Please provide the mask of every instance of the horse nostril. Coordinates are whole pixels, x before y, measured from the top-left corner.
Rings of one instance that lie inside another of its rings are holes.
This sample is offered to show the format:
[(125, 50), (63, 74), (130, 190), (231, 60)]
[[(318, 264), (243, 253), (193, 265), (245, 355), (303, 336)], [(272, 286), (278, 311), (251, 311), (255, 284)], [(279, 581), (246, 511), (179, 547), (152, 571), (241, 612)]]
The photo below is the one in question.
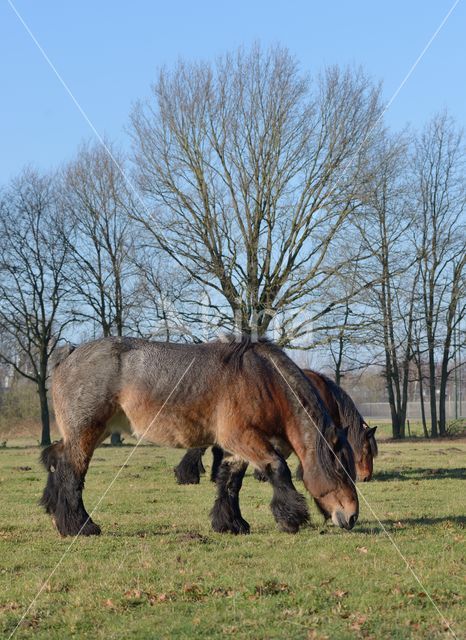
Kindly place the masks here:
[(348, 528), (351, 529), (353, 528), (357, 520), (357, 514), (354, 514), (349, 518), (348, 523)]

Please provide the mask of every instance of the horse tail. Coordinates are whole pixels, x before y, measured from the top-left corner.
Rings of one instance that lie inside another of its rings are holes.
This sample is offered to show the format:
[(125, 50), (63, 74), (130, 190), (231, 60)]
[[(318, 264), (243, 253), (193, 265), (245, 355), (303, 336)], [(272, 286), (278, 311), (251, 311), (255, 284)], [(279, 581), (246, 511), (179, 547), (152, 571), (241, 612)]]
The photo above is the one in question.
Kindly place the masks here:
[(47, 470), (53, 472), (56, 468), (58, 466), (58, 462), (61, 457), (63, 453), (64, 448), (64, 444), (62, 440), (56, 442), (42, 450), (40, 457), (40, 461)]
[(64, 442), (61, 440), (45, 448), (41, 453), (40, 460), (48, 472), (47, 482), (41, 498), (39, 504), (44, 507), (46, 512), (50, 514), (54, 514), (56, 510), (59, 496), (59, 488), (56, 477), (56, 472), (64, 452)]
[(51, 359), (51, 369), (55, 369), (77, 348), (71, 344), (67, 344), (63, 346), (56, 349)]

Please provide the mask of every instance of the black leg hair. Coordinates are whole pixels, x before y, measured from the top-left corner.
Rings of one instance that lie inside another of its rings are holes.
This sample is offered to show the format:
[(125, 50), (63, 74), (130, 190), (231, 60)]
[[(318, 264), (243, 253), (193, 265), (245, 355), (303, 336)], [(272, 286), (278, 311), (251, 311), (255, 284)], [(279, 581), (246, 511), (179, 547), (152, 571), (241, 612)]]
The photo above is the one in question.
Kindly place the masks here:
[(180, 462), (174, 469), (176, 480), (178, 484), (199, 484), (200, 480), (200, 463), (202, 466), (202, 457), (207, 448), (203, 447), (204, 448), (195, 448), (187, 450)]
[(211, 512), (212, 528), (218, 532), (230, 532), (234, 534), (244, 534), (249, 533), (250, 529), (249, 525), (242, 517), (239, 504), (239, 494), (248, 463), (242, 460), (227, 457), (223, 459), (218, 472), (216, 481), (217, 487), (217, 497)]
[(71, 535), (99, 535), (101, 530), (99, 526), (94, 523), (85, 510), (82, 498), (82, 493), (84, 486), (85, 471), (81, 472), (76, 471), (67, 459), (67, 455), (62, 446), (59, 452), (56, 444), (48, 449), (43, 451), (42, 460), (49, 472), (46, 486), (41, 501), (47, 513), (51, 514), (58, 530), (62, 536)]
[[(255, 469), (253, 475), (254, 478), (258, 481), (263, 482), (267, 482), (268, 478), (266, 474), (258, 469)], [(303, 468), (301, 462), (299, 462), (295, 473), (295, 478), (300, 481), (303, 481)]]
[(211, 481), (216, 482), (218, 474), (224, 455), (224, 451), (219, 446), (215, 445), (212, 448), (212, 456), (213, 456), (211, 472)]
[(263, 482), (267, 482), (269, 478), (268, 478), (267, 474), (263, 472), (258, 469), (255, 469), (253, 473), (253, 477), (258, 481)]
[(290, 471), (286, 462), (281, 456), (277, 454), (278, 459), (275, 463), (267, 465), (265, 472), (273, 487), (273, 497), (270, 506), (276, 521), (280, 529), (286, 532), (292, 533), (296, 533), (301, 525), (309, 521), (309, 516), (308, 507), (305, 497), (298, 493), (293, 485)]
[(303, 468), (301, 462), (299, 462), (296, 470), (295, 475), (296, 479), (300, 481), (303, 481)]
[(95, 524), (87, 513), (84, 506), (82, 498), (82, 493), (84, 486), (84, 478), (85, 474), (78, 474), (70, 465), (65, 462), (59, 462), (56, 473), (59, 486), (58, 500), (54, 516), (56, 525), (58, 530), (63, 536), (68, 535), (99, 535), (101, 531), (99, 526)]

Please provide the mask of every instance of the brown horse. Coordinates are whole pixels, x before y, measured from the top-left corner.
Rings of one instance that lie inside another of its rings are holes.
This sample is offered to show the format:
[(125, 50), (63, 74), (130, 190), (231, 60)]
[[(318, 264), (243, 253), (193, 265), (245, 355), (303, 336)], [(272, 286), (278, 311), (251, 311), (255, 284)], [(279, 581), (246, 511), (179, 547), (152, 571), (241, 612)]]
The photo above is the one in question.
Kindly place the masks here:
[(358, 481), (367, 482), (372, 478), (373, 470), (373, 459), (378, 455), (378, 449), (375, 434), (377, 427), (369, 427), (359, 412), (349, 394), (326, 375), (309, 369), (303, 369), (305, 374), (317, 390), (328, 413), (336, 426), (341, 427), (348, 426), (348, 440), (353, 450)]
[[(321, 373), (308, 369), (303, 369), (304, 373), (317, 391), (326, 410), (336, 426), (340, 428), (348, 426), (348, 440), (353, 450), (358, 481), (366, 482), (372, 478), (373, 470), (373, 460), (377, 455), (378, 451), (375, 436), (376, 427), (369, 428), (348, 393), (328, 377)], [(197, 484), (203, 471), (202, 457), (207, 448), (198, 448), (188, 450), (174, 470), (178, 484)], [(211, 477), (212, 481), (215, 481), (222, 457), (222, 451), (217, 447), (212, 447), (213, 459)], [(266, 481), (266, 478), (257, 470), (254, 474), (257, 479)], [(302, 469), (299, 464), (297, 472), (297, 477), (302, 480)]]
[(273, 487), (272, 511), (280, 529), (294, 533), (309, 519), (306, 501), (295, 489), (284, 457), (293, 449), (303, 466), (303, 481), (322, 513), (340, 527), (351, 529), (358, 518), (358, 500), (354, 484), (355, 472), (353, 456), (344, 431), (333, 424), (309, 381), (295, 364), (276, 346), (264, 340), (254, 343), (247, 339), (191, 345), (162, 343), (130, 338), (105, 338), (80, 346), (57, 363), (53, 375), (52, 388), (56, 417), (63, 439), (42, 452), (42, 460), (49, 472), (42, 502), (62, 535), (99, 534), (100, 529), (87, 514), (82, 499), (84, 480), (94, 449), (114, 428), (131, 428), (134, 433), (160, 445), (188, 448), (217, 444), (227, 452), (221, 464), (217, 480), (217, 497), (211, 513), (213, 530), (247, 533), (250, 525), (242, 518), (239, 506), (239, 493), (248, 462), (265, 474)]

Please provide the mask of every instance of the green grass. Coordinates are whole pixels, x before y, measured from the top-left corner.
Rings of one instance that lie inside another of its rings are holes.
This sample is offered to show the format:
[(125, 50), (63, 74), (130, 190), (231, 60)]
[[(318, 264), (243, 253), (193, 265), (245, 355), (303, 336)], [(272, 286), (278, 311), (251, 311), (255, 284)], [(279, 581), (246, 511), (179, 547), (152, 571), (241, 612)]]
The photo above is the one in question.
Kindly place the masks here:
[[(76, 540), (16, 633), (16, 638), (170, 638), (308, 639), (313, 638), (451, 638), (440, 617), (363, 501), (359, 522), (351, 533), (324, 525), (312, 506), (313, 525), (293, 537), (277, 531), (269, 509), (270, 488), (247, 475), (241, 495), (243, 514), (251, 525), (251, 536), (237, 537), (212, 533), (208, 520), (215, 489), (205, 477), (199, 486), (177, 487), (171, 469), (182, 453), (148, 446), (138, 448), (93, 517), (104, 528), (101, 537)], [(435, 442), (381, 443), (374, 481), (359, 488), (459, 638), (466, 638), (466, 606), (464, 570), (466, 551), (465, 440)], [(71, 540), (61, 539), (36, 504), (46, 477), (38, 463), (38, 448), (9, 444), (0, 451), (0, 633), (7, 638), (43, 583), (68, 548)], [(97, 450), (87, 478), (85, 500), (90, 511), (132, 449), (103, 447)]]

